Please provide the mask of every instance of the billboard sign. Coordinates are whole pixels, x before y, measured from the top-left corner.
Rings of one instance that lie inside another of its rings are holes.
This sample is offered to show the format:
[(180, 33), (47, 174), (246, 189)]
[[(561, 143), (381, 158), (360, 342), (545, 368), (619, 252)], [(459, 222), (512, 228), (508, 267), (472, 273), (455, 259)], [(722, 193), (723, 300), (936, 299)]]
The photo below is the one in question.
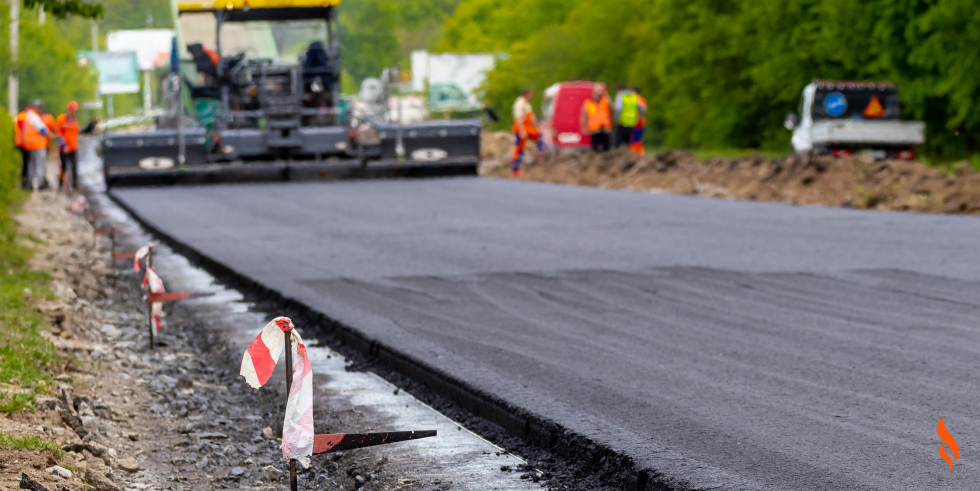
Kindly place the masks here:
[(132, 51), (104, 51), (93, 54), (95, 65), (99, 73), (99, 93), (107, 94), (137, 93), (140, 89), (136, 53)]
[(174, 31), (167, 29), (141, 29), (137, 30), (127, 30), (111, 31), (106, 35), (108, 51), (135, 51), (139, 70), (149, 70), (161, 68), (166, 68), (169, 64), (170, 54), (173, 45)]

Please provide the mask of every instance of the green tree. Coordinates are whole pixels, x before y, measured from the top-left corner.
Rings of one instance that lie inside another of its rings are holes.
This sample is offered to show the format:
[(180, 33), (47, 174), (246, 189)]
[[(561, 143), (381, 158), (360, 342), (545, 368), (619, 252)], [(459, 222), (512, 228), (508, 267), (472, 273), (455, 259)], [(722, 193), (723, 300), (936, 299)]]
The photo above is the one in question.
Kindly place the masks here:
[(667, 145), (686, 147), (749, 147), (781, 150), (789, 148), (789, 134), (780, 125), (785, 114), (797, 108), (803, 86), (813, 79), (893, 80), (899, 84), (905, 117), (924, 120), (928, 124), (927, 152), (950, 159), (980, 150), (980, 78), (976, 77), (980, 59), (980, 11), (971, 0), (622, 0), (615, 2), (528, 0), (464, 0), (448, 23), (439, 48), (454, 51), (500, 51), (508, 55), (489, 75), (484, 95), (494, 109), (505, 111), (524, 85), (540, 90), (555, 82), (580, 79), (642, 86), (649, 103), (652, 128), (663, 128), (658, 137)]
[[(40, 99), (51, 113), (56, 114), (64, 109), (67, 102), (71, 100), (84, 100), (91, 99), (95, 91), (96, 78), (90, 69), (79, 66), (76, 56), (78, 49), (65, 34), (64, 29), (67, 21), (49, 21), (42, 25), (38, 24), (36, 11), (22, 11), (19, 26), (21, 40), (17, 63), (10, 63), (9, 45), (5, 43), (0, 44), (0, 60), (4, 61), (4, 67), (12, 67), (19, 79), (19, 106), (22, 107), (34, 99)], [(4, 20), (2, 36), (9, 36), (9, 21)], [(0, 83), (6, 93), (7, 77), (2, 77)], [(0, 7), (6, 11), (8, 3), (0, 2)]]
[(344, 3), (339, 13), (342, 36), (342, 56), (345, 69), (358, 83), (365, 78), (380, 76), (382, 70), (397, 63), (399, 56), (399, 47), (395, 32), (397, 25), (397, 12), (395, 4), (388, 0), (359, 0), (361, 1)]

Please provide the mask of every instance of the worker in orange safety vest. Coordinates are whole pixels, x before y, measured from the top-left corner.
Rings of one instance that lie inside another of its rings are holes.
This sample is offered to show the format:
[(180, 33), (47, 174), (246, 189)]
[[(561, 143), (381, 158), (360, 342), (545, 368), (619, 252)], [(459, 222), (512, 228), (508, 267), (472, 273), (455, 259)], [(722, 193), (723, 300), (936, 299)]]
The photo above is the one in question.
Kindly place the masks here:
[(67, 103), (66, 113), (59, 115), (55, 123), (55, 132), (58, 136), (59, 142), (59, 153), (61, 165), (61, 181), (63, 186), (68, 186), (72, 189), (77, 189), (78, 158), (77, 153), (80, 128), (77, 117), (78, 105), (74, 100)]
[(24, 121), (21, 127), (21, 146), (30, 153), (28, 168), (28, 180), (32, 189), (36, 192), (44, 183), (44, 174), (47, 157), (47, 146), (50, 140), (51, 131), (40, 115), (42, 105), (40, 101), (34, 101), (26, 108)]
[[(52, 143), (57, 139), (56, 130), (56, 121), (55, 117), (46, 111), (43, 105), (39, 101), (38, 112), (47, 129), (46, 156), (50, 155)], [(44, 177), (44, 172), (42, 170), (41, 189), (47, 188), (48, 184), (46, 177)]]
[(591, 98), (586, 100), (583, 104), (580, 118), (581, 132), (590, 137), (592, 151), (601, 153), (610, 149), (610, 136), (612, 129), (612, 119), (609, 106), (609, 100), (604, 86), (600, 84), (595, 84)]
[(28, 190), (29, 184), (28, 172), (30, 157), (30, 151), (24, 148), (23, 143), (23, 126), (26, 119), (26, 114), (27, 108), (16, 115), (15, 124), (15, 145), (20, 151), (22, 160), (21, 171), (21, 187)]
[(539, 152), (543, 151), (543, 146), (537, 120), (534, 114), (531, 102), (533, 95), (533, 90), (525, 89), (515, 101), (512, 108), (514, 121), (512, 129), (515, 135), (515, 146), (512, 161), (512, 175), (521, 176), (520, 166), (528, 140), (535, 141)]
[(647, 120), (646, 116), (648, 110), (647, 101), (641, 94), (639, 87), (634, 87), (633, 91), (638, 98), (639, 115), (630, 140), (630, 149), (638, 155), (643, 156), (645, 152), (643, 141), (643, 137)]

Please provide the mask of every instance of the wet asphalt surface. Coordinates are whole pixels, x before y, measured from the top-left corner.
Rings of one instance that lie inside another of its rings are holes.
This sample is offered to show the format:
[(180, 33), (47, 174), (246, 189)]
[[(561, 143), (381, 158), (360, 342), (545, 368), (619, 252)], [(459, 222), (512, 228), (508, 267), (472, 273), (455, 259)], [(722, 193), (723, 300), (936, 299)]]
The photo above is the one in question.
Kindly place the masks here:
[[(979, 368), (980, 222), (976, 218), (797, 207), (459, 177), (440, 180), (210, 186), (113, 190), (114, 195), (150, 224), (235, 271), (479, 388), (632, 458), (638, 467), (650, 470), (650, 481), (679, 489), (976, 489), (980, 483), (980, 423), (975, 376)], [(959, 458), (952, 471), (939, 456), (936, 426), (941, 417), (959, 445)]]

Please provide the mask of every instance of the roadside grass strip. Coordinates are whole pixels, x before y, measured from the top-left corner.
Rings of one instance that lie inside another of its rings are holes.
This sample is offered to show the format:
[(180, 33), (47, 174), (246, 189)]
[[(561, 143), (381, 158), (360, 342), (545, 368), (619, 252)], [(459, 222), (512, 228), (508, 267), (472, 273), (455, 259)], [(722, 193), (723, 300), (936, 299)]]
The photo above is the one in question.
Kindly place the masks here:
[(65, 453), (57, 442), (45, 440), (37, 436), (27, 436), (19, 437), (0, 432), (0, 448), (18, 450), (22, 449), (33, 450), (47, 451), (52, 453), (56, 459), (60, 459)]
[[(52, 380), (46, 369), (53, 366), (59, 359), (57, 351), (53, 344), (40, 334), (45, 325), (45, 318), (33, 305), (33, 298), (53, 299), (53, 294), (45, 286), (50, 279), (46, 273), (31, 271), (27, 268), (27, 263), (33, 252), (32, 248), (23, 244), (25, 236), (16, 233), (17, 223), (4, 214), (0, 208), (0, 384), (10, 384), (16, 387), (45, 391), (51, 386)], [(8, 388), (7, 392), (14, 392), (10, 397), (0, 396), (0, 412), (33, 408), (33, 394), (28, 400)], [(4, 387), (0, 386), (0, 392), (4, 391)]]
[(0, 392), (0, 413), (4, 413), (24, 411), (34, 411), (35, 394), (31, 393), (20, 393)]

